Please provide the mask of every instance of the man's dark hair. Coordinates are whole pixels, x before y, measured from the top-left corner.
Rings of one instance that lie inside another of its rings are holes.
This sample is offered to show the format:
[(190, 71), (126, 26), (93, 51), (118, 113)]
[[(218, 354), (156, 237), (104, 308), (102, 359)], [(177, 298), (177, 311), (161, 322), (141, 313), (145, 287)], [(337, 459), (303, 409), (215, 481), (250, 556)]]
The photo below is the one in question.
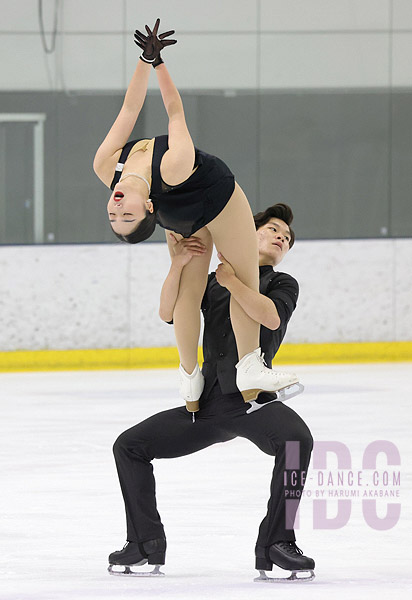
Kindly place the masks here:
[(265, 211), (258, 213), (254, 216), (255, 225), (257, 230), (264, 225), (269, 222), (271, 218), (276, 218), (281, 220), (285, 222), (289, 227), (291, 235), (290, 238), (289, 246), (291, 249), (295, 241), (295, 234), (290, 225), (293, 220), (293, 213), (291, 208), (287, 205), (282, 203), (279, 203), (267, 208)]
[(131, 244), (135, 244), (145, 240), (149, 238), (153, 233), (155, 229), (156, 225), (156, 216), (154, 212), (152, 213), (146, 210), (146, 216), (139, 224), (130, 234), (126, 235), (122, 235), (117, 233), (113, 230), (115, 234), (120, 240)]

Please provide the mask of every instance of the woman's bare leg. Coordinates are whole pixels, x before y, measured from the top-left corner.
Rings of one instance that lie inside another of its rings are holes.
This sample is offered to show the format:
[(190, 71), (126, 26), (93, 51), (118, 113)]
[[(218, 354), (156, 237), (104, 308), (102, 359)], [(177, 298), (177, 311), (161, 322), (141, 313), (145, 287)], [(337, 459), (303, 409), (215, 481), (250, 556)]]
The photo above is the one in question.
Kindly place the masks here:
[[(207, 246), (207, 251), (201, 256), (194, 256), (182, 271), (178, 297), (175, 305), (173, 317), (175, 335), (181, 364), (188, 374), (192, 373), (197, 363), (198, 348), (200, 332), (200, 314), (201, 304), (206, 287), (210, 261), (213, 247), (212, 237), (205, 227), (194, 234)], [(168, 237), (167, 239), (171, 256), (173, 251)], [(182, 239), (180, 235), (174, 234), (177, 239)]]
[[(251, 209), (248, 201), (241, 187), (237, 184), (230, 200), (221, 213), (207, 225), (217, 249), (232, 265), (238, 278), (251, 289), (259, 291), (259, 257), (256, 230)], [(248, 316), (237, 302), (231, 296), (230, 305), (231, 319), (237, 345), (239, 360), (244, 356), (259, 347), (260, 325)]]

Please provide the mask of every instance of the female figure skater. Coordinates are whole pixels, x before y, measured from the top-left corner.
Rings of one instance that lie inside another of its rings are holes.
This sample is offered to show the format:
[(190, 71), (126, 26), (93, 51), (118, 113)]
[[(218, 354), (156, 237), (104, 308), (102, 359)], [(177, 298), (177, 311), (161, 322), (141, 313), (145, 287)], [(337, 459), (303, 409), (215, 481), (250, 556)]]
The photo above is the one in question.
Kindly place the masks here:
[[(259, 279), (257, 242), (253, 217), (247, 198), (227, 166), (219, 159), (195, 148), (186, 124), (181, 98), (160, 55), (162, 49), (177, 42), (168, 38), (174, 31), (157, 35), (160, 22), (158, 18), (152, 32), (146, 24), (147, 36), (135, 30), (135, 42), (143, 51), (126, 93), (123, 105), (113, 125), (97, 151), (93, 165), (96, 174), (112, 191), (107, 207), (109, 219), (114, 233), (121, 239), (130, 243), (137, 243), (150, 237), (157, 223), (165, 229), (171, 256), (176, 239), (189, 238), (196, 255), (183, 269), (173, 315), (174, 328), (180, 359), (180, 392), (189, 411), (197, 412), (204, 383), (197, 361), (197, 351), (200, 332), (200, 306), (206, 286), (213, 243), (232, 265), (238, 277), (248, 287), (257, 292)], [(260, 325), (248, 316), (237, 302), (231, 297), (230, 314), (238, 350), (237, 385), (246, 403), (254, 400), (261, 391), (278, 391), (296, 383), (299, 379), (293, 374), (275, 372), (265, 366), (259, 346)], [(155, 68), (161, 94), (168, 117), (168, 136), (127, 142), (142, 108), (146, 95), (151, 66)], [(161, 292), (167, 293), (167, 286)]]

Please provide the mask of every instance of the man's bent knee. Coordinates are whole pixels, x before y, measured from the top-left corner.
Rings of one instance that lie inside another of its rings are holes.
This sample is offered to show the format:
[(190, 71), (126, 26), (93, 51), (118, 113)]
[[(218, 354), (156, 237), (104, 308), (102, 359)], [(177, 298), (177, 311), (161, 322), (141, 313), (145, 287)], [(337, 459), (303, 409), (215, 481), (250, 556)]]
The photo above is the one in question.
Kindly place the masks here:
[(152, 444), (149, 442), (144, 440), (144, 438), (139, 436), (134, 428), (125, 431), (119, 435), (113, 445), (113, 453), (116, 459), (123, 457), (126, 455), (133, 459), (139, 459), (150, 462), (154, 458), (153, 453)]
[(115, 457), (122, 453), (127, 448), (126, 439), (126, 435), (124, 435), (128, 432), (124, 432), (118, 436), (113, 445), (113, 453)]

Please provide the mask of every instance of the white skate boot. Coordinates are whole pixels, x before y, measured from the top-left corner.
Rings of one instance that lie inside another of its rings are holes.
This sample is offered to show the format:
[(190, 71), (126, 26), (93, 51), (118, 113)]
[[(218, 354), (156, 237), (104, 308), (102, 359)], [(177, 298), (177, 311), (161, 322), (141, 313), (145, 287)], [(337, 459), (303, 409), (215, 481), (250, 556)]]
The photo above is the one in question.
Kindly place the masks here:
[(191, 375), (186, 372), (182, 365), (179, 366), (180, 383), (179, 390), (181, 397), (186, 401), (186, 407), (188, 411), (194, 413), (199, 410), (199, 399), (203, 391), (204, 385), (204, 378), (199, 368), (198, 363)]
[(236, 365), (237, 373), (236, 380), (236, 384), (243, 397), (245, 402), (250, 402), (256, 399), (259, 393), (263, 391), (277, 392), (283, 389), (298, 383), (298, 377), (293, 373), (278, 372), (268, 368), (265, 364), (261, 352), (261, 348), (257, 349), (243, 357)]

